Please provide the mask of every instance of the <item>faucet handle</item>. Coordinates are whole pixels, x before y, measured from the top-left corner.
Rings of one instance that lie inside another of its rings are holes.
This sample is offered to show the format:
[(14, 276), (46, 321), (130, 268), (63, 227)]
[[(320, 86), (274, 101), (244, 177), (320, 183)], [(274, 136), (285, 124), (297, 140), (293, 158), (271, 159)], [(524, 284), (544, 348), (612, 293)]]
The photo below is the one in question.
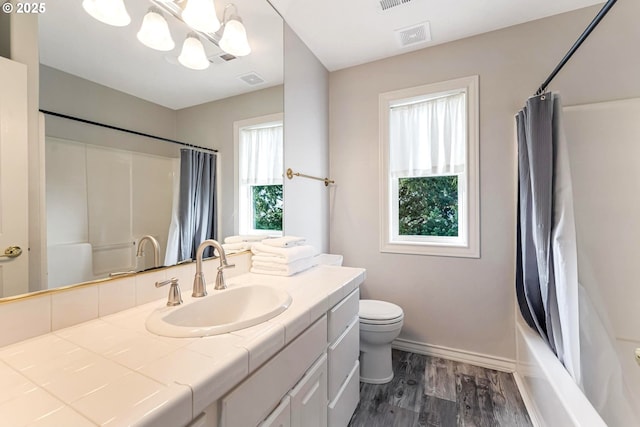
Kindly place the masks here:
[(235, 264), (223, 264), (218, 267), (217, 268), (218, 271), (221, 271), (228, 268), (234, 268), (235, 266)]
[(182, 304), (181, 292), (177, 278), (174, 277), (170, 279), (160, 282), (156, 282), (155, 285), (158, 288), (170, 284), (169, 296), (168, 297), (167, 306), (176, 306)]

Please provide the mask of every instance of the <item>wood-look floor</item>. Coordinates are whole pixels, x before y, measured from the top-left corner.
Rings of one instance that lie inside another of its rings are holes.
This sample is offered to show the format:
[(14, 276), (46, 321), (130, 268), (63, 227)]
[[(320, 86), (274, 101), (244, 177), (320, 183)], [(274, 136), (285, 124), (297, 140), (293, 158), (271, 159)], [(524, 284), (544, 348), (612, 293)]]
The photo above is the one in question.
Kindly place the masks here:
[(512, 374), (492, 370), (439, 358), (400, 351), (393, 349), (393, 360), (394, 378), (389, 384), (377, 385), (360, 383), (360, 402), (350, 422), (349, 427), (447, 427), (466, 426), (483, 427), (504, 426), (513, 427), (532, 426), (531, 422), (513, 378)]

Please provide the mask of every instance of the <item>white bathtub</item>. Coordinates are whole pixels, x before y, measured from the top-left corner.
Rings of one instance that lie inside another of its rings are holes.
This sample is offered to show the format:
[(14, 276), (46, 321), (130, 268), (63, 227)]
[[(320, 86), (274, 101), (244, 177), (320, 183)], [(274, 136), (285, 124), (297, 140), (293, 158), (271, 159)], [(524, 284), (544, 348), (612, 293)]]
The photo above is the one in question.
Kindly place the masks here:
[(533, 331), (520, 319), (516, 327), (517, 341), (517, 364), (515, 376), (518, 386), (534, 424), (540, 427), (606, 427), (607, 425), (594, 408), (541, 337)]

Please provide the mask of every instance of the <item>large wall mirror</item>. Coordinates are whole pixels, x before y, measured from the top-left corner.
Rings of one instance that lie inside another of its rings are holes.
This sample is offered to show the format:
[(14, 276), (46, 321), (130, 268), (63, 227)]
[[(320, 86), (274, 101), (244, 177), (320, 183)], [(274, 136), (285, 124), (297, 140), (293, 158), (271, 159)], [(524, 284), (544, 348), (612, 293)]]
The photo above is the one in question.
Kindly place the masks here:
[[(46, 227), (47, 279), (41, 285), (41, 290), (110, 277), (113, 273), (145, 270), (156, 266), (152, 245), (145, 244), (143, 257), (137, 251), (142, 236), (153, 236), (160, 244), (160, 265), (171, 265), (181, 261), (180, 257), (165, 257), (166, 248), (171, 245), (170, 231), (180, 188), (180, 150), (215, 153), (216, 235), (219, 240), (242, 231), (238, 209), (238, 134), (243, 128), (237, 124), (252, 123), (244, 130), (269, 129), (282, 124), (283, 100), (283, 20), (266, 0), (216, 0), (217, 16), (224, 23), (239, 17), (245, 28), (251, 52), (233, 55), (220, 48), (222, 31), (195, 32), (177, 17), (187, 1), (153, 0), (129, 0), (124, 2), (131, 21), (127, 26), (111, 26), (94, 19), (83, 7), (83, 1), (64, 0), (48, 7), (46, 13), (39, 16), (40, 108), (44, 112), (46, 203)], [(165, 18), (175, 46), (162, 52), (145, 46), (137, 37), (149, 11)], [(206, 59), (204, 66), (180, 57), (186, 38), (192, 46), (195, 34), (203, 48)], [(202, 70), (191, 69), (182, 64), (199, 67), (208, 66)], [(112, 127), (139, 132), (133, 134)]]

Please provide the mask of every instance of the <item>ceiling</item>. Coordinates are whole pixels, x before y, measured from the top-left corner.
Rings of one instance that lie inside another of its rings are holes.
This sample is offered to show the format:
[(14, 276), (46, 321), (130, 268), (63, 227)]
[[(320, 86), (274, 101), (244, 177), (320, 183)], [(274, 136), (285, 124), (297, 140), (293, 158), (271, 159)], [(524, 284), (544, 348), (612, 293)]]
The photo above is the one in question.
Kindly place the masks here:
[[(246, 27), (252, 51), (250, 55), (225, 63), (217, 59), (220, 49), (207, 42), (205, 48), (213, 64), (205, 71), (189, 70), (178, 64), (176, 59), (183, 41), (189, 29), (175, 18), (168, 17), (176, 48), (168, 53), (151, 50), (137, 41), (136, 37), (142, 18), (151, 4), (149, 0), (124, 0), (133, 23), (126, 27), (112, 27), (94, 20), (81, 8), (81, 0), (57, 0), (54, 7), (48, 7), (46, 13), (39, 16), (39, 35), (41, 63), (172, 109), (179, 109), (280, 84), (283, 80), (283, 28), (281, 18), (265, 0), (234, 0)], [(287, 0), (268, 0), (329, 71), (333, 71), (568, 11), (600, 3), (600, 0)], [(401, 47), (396, 31), (427, 22), (431, 39)], [(265, 82), (251, 87), (238, 77), (256, 72)], [(219, 18), (227, 1), (216, 0)], [(381, 3), (391, 7), (383, 10)]]
[[(270, 0), (289, 25), (322, 62), (328, 70), (332, 71), (475, 35), (600, 3), (603, 0), (381, 0)], [(419, 24), (428, 21), (432, 40), (402, 48), (398, 42), (395, 31)], [(383, 11), (381, 4), (400, 4)]]

